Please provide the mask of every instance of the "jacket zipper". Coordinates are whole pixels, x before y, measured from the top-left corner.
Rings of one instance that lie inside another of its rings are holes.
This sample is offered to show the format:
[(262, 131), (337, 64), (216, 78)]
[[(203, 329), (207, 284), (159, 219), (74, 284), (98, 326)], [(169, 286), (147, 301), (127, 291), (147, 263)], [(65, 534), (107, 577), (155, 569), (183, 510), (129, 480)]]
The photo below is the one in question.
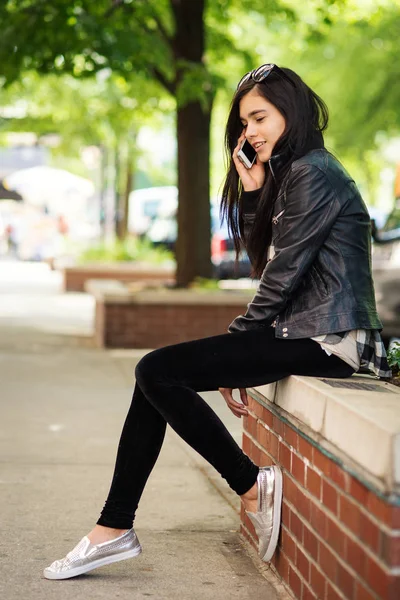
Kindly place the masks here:
[(275, 225), (277, 224), (279, 219), (285, 211), (285, 209), (284, 209), (277, 215), (272, 217), (272, 221)]

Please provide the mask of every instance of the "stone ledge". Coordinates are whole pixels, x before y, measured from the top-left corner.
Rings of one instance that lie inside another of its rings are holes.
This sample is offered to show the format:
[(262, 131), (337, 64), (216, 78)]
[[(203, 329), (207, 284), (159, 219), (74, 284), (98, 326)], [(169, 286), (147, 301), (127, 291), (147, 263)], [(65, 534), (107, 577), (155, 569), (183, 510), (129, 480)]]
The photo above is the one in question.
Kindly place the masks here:
[(129, 303), (131, 295), (128, 290), (125, 284), (117, 280), (88, 279), (84, 285), (84, 291), (92, 295), (96, 301), (104, 302), (106, 301), (124, 304)]
[(157, 348), (168, 345), (226, 333), (228, 324), (245, 310), (245, 306), (251, 299), (254, 291), (207, 291), (168, 289), (142, 282), (127, 284), (112, 280), (89, 280), (85, 289), (94, 296), (96, 301), (95, 322), (95, 338), (97, 346), (111, 348)]
[(141, 272), (145, 273), (149, 272), (161, 275), (166, 274), (170, 275), (175, 275), (175, 267), (168, 265), (152, 265), (148, 263), (122, 261), (120, 262), (97, 262), (77, 264), (72, 266), (64, 266), (63, 269), (68, 272), (79, 271), (88, 271), (92, 272), (108, 270), (109, 272), (113, 272), (125, 271), (126, 273), (135, 272)]
[(216, 306), (221, 305), (238, 306), (242, 307), (251, 300), (254, 294), (254, 289), (247, 292), (240, 290), (224, 291), (194, 290), (178, 289), (170, 290), (162, 287), (151, 289), (146, 289), (146, 284), (143, 284), (143, 289), (132, 287), (119, 281), (113, 280), (104, 281), (104, 280), (91, 279), (85, 283), (85, 291), (93, 295), (96, 300), (106, 303), (121, 304), (162, 305), (205, 305)]
[(146, 281), (155, 282), (159, 284), (168, 283), (174, 283), (176, 270), (174, 265), (154, 265), (136, 262), (119, 262), (117, 263), (86, 263), (81, 265), (65, 266), (61, 267), (63, 275), (63, 281), (64, 291), (84, 291), (85, 284), (89, 279), (110, 280), (115, 280), (129, 282)]
[[(377, 488), (380, 492), (390, 496), (400, 494), (400, 388), (387, 383), (379, 381), (370, 376), (354, 375), (347, 379), (329, 379), (310, 377), (292, 376), (273, 384), (254, 388), (249, 392), (257, 401), (271, 409), (298, 428), (321, 447), (338, 458), (344, 468), (356, 473), (358, 477)], [(356, 384), (364, 389), (332, 387), (337, 382), (340, 386)]]

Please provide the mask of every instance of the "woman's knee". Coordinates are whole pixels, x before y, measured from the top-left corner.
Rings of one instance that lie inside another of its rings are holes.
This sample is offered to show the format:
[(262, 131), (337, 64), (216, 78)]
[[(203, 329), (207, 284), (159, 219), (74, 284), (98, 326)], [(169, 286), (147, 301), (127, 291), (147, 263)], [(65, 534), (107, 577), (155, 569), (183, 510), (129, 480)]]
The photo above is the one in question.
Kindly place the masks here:
[(164, 362), (162, 348), (150, 352), (143, 357), (141, 359), (136, 366), (135, 371), (135, 378), (140, 387), (143, 388), (151, 382), (156, 380), (161, 373), (162, 367)]
[(140, 359), (135, 368), (135, 378), (140, 387), (148, 380), (152, 367), (151, 365), (152, 361), (148, 358), (150, 353)]

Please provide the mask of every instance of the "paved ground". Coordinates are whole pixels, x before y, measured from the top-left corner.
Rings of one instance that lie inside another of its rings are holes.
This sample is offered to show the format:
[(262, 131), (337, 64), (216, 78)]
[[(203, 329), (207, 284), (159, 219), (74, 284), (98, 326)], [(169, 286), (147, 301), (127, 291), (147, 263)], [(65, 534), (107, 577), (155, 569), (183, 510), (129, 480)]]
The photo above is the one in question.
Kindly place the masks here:
[[(136, 559), (106, 567), (79, 578), (63, 582), (46, 581), (42, 576), (43, 567), (66, 554), (92, 526), (104, 502), (112, 472), (118, 437), (130, 400), (135, 365), (143, 351), (101, 351), (90, 346), (93, 306), (91, 298), (83, 294), (61, 295), (59, 274), (50, 272), (44, 265), (26, 265), (2, 261), (0, 267), (0, 596), (5, 600), (49, 600), (106, 598), (133, 599), (147, 598), (193, 600), (256, 599), (273, 600), (286, 597), (271, 575), (263, 576), (241, 543), (238, 534), (238, 500), (222, 480), (173, 433), (169, 431), (159, 460), (146, 487), (137, 516), (136, 529), (145, 552)], [(240, 422), (227, 413), (217, 394), (207, 394), (207, 399), (218, 411), (236, 437), (240, 440)]]

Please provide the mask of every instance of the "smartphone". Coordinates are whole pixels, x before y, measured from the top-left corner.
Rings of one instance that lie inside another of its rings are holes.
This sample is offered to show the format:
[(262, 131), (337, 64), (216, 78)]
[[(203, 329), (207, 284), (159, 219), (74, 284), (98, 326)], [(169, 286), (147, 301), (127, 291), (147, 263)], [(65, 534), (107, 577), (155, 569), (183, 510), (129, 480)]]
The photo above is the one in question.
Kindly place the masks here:
[(250, 143), (245, 139), (242, 143), (237, 155), (238, 157), (247, 169), (250, 169), (253, 165), (255, 161), (257, 156), (256, 152)]

